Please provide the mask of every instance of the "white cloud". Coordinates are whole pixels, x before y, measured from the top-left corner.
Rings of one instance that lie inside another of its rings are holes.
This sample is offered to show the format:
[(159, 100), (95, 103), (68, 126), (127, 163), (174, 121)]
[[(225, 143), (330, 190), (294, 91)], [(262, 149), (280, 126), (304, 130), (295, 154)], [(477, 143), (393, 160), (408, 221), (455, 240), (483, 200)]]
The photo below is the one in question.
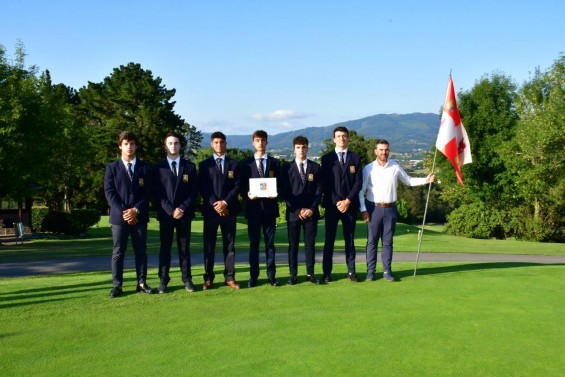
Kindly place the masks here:
[(306, 118), (312, 116), (311, 114), (297, 112), (292, 110), (277, 110), (273, 112), (268, 114), (263, 114), (257, 113), (250, 116), (250, 119), (257, 121), (267, 121), (269, 122), (293, 119), (301, 119)]

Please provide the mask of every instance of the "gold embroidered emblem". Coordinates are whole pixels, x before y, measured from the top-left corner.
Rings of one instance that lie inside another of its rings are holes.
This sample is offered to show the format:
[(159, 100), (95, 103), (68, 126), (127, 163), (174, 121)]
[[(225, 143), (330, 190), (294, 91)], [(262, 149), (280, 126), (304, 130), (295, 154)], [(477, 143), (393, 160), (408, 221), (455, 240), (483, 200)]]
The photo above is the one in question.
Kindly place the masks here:
[(228, 171), (228, 177), (229, 179), (233, 179), (234, 177), (234, 171)]
[(310, 173), (309, 175), (308, 173), (308, 180), (309, 182), (313, 182), (314, 180), (314, 174)]
[(189, 181), (189, 175), (187, 174), (183, 174), (183, 181), (184, 183), (188, 183)]
[(353, 166), (350, 166), (350, 173), (354, 174), (356, 171), (355, 166), (351, 165)]
[(144, 187), (144, 178), (139, 178), (138, 181), (140, 187)]
[(272, 177), (270, 178), (274, 177), (274, 171), (272, 170), (270, 171), (269, 172), (269, 177)]

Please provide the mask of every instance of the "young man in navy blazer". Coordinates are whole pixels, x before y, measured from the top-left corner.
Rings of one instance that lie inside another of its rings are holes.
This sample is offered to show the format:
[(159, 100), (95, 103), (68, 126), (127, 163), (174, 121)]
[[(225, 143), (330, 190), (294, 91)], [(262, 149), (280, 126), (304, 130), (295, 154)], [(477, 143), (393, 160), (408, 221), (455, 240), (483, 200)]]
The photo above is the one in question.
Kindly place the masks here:
[(158, 275), (160, 279), (158, 293), (165, 293), (170, 279), (171, 252), (174, 232), (176, 228), (176, 237), (181, 274), (181, 278), (186, 290), (194, 293), (195, 287), (192, 281), (190, 248), (191, 232), (191, 224), (194, 217), (194, 205), (198, 192), (198, 182), (195, 164), (182, 158), (180, 154), (181, 148), (179, 136), (171, 132), (165, 136), (164, 143), (167, 156), (155, 166), (155, 194), (157, 202), (157, 216), (160, 226), (160, 247)]
[(146, 283), (147, 271), (147, 256), (146, 252), (147, 224), (149, 220), (148, 209), (148, 204), (152, 194), (152, 179), (150, 167), (148, 163), (137, 158), (135, 153), (139, 143), (136, 136), (133, 132), (123, 131), (118, 138), (118, 146), (121, 152), (121, 159), (106, 165), (104, 184), (105, 195), (110, 205), (110, 222), (112, 230), (113, 247), (112, 260), (112, 274), (113, 286), (109, 296), (113, 298), (122, 294), (124, 260), (127, 247), (128, 237), (131, 236), (134, 251), (137, 280), (137, 290), (149, 294), (154, 292)]
[(320, 165), (307, 158), (309, 140), (303, 136), (296, 136), (293, 141), (294, 152), (296, 157), (294, 161), (284, 166), (282, 174), (283, 188), (282, 192), (286, 203), (286, 214), (289, 244), (288, 252), (290, 276), (288, 284), (293, 285), (297, 283), (297, 257), (301, 230), (304, 229), (305, 258), (308, 281), (315, 284), (321, 283), (314, 276), (315, 252), (315, 244), (319, 214), (318, 206), (322, 196), (322, 178), (320, 174)]
[(220, 228), (223, 242), (224, 270), (224, 279), (226, 284), (235, 290), (240, 288), (235, 279), (235, 250), (236, 216), (240, 209), (239, 199), (241, 174), (238, 161), (232, 159), (226, 156), (227, 143), (225, 135), (221, 132), (214, 132), (211, 136), (211, 146), (213, 150), (213, 156), (199, 163), (199, 187), (203, 199), (202, 210), (204, 221), (204, 228), (203, 232), (204, 240), (204, 259), (205, 271), (203, 289), (206, 290), (212, 288), (215, 276), (214, 267), (215, 251), (218, 227)]
[(276, 220), (279, 216), (278, 197), (256, 197), (249, 192), (249, 178), (277, 178), (277, 186), (280, 185), (280, 160), (266, 154), (266, 147), (268, 143), (268, 136), (265, 131), (257, 130), (252, 134), (252, 144), (255, 150), (254, 156), (246, 160), (242, 164), (243, 175), (242, 184), (242, 196), (246, 199), (245, 214), (248, 221), (248, 234), (250, 242), (249, 262), (250, 268), (250, 278), (247, 284), (249, 288), (256, 286), (259, 273), (259, 251), (262, 228), (265, 245), (266, 265), (267, 275), (269, 282), (272, 286), (280, 286), (276, 279), (275, 244)]
[(346, 262), (348, 270), (348, 278), (354, 282), (358, 281), (355, 266), (355, 259), (356, 255), (354, 241), (355, 228), (359, 207), (359, 192), (362, 186), (362, 168), (360, 156), (348, 150), (349, 133), (347, 128), (339, 126), (334, 129), (333, 138), (336, 149), (322, 156), (321, 167), (324, 180), (324, 192), (323, 205), (325, 209), (325, 240), (323, 258), (323, 273), (325, 282), (331, 281), (331, 274), (333, 266), (333, 255), (338, 223), (341, 219), (343, 229), (343, 234), (345, 245)]

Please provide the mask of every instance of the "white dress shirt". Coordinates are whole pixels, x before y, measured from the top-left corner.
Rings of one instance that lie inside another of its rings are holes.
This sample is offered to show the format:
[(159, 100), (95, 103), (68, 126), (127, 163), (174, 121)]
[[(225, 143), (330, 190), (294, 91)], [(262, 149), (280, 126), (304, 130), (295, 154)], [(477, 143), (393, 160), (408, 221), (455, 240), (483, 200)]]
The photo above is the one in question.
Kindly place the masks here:
[(397, 201), (397, 194), (398, 180), (407, 186), (416, 186), (426, 184), (427, 178), (411, 178), (396, 161), (388, 160), (385, 166), (381, 166), (376, 160), (365, 166), (362, 172), (363, 182), (362, 187), (359, 193), (360, 207), (361, 212), (366, 211), (365, 198), (365, 193), (368, 201), (379, 203), (392, 203)]

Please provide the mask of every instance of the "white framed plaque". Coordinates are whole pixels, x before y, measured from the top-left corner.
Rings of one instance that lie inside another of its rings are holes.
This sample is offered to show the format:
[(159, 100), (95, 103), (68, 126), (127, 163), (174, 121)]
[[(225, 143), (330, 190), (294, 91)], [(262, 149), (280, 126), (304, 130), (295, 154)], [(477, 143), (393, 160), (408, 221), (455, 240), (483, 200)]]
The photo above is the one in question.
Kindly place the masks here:
[(258, 197), (278, 197), (277, 186), (277, 178), (249, 178), (249, 194)]

